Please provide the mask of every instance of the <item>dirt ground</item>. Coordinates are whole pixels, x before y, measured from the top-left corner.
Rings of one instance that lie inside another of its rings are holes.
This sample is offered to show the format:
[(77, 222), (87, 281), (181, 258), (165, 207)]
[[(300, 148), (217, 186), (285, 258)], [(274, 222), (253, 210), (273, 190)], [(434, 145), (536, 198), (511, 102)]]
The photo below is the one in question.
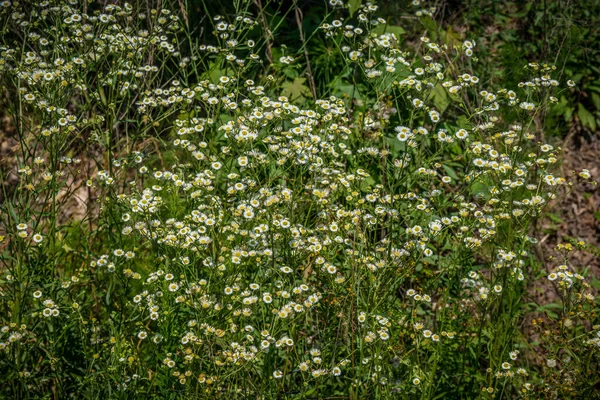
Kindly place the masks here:
[[(562, 264), (562, 256), (554, 250), (558, 244), (583, 240), (586, 244), (587, 249), (574, 251), (569, 257), (568, 265), (577, 272), (588, 276), (588, 282), (600, 279), (600, 187), (592, 183), (600, 180), (600, 136), (596, 135), (590, 136), (578, 134), (567, 136), (563, 145), (562, 175), (571, 180), (575, 180), (575, 176), (583, 169), (588, 169), (592, 175), (589, 181), (576, 184), (559, 196), (550, 211), (549, 215), (539, 222), (536, 232), (536, 236), (539, 242), (536, 250), (538, 257), (543, 263), (548, 272), (555, 270), (558, 265)], [(538, 301), (551, 300), (556, 296), (555, 289), (550, 283), (543, 293), (533, 296)]]

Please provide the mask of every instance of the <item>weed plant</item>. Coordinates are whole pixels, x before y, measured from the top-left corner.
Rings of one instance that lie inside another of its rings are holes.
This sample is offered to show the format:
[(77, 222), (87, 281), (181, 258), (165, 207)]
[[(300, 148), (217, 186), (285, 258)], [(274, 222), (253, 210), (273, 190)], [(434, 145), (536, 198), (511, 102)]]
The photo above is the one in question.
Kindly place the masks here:
[[(592, 398), (596, 395), (600, 333), (597, 303), (583, 267), (571, 263), (569, 256), (582, 243), (560, 245), (563, 257), (548, 265), (535, 258), (533, 228), (556, 197), (591, 174), (578, 170), (570, 182), (555, 173), (560, 149), (542, 141), (534, 121), (550, 110), (561, 92), (573, 90), (574, 83), (555, 80), (553, 65), (528, 63), (528, 79), (513, 87), (482, 87), (478, 77), (476, 38), (449, 45), (424, 36), (414, 43), (403, 42), (400, 27), (387, 25), (374, 3), (330, 1), (316, 31), (303, 34), (301, 8), (273, 3), (234, 1), (235, 13), (204, 16), (214, 32), (201, 45), (185, 1), (164, 1), (152, 9), (143, 1), (106, 5), (44, 0), (32, 8), (15, 1), (1, 2), (0, 68), (6, 111), (14, 127), (14, 148), (2, 170), (0, 286), (0, 391), (3, 398), (159, 399), (242, 398), (271, 399), (411, 399)], [(300, 25), (302, 47), (293, 49), (278, 44), (281, 20), (272, 17), (273, 6)], [(551, 304), (529, 304), (528, 287), (558, 290)], [(427, 18), (433, 9), (417, 9), (417, 18)]]

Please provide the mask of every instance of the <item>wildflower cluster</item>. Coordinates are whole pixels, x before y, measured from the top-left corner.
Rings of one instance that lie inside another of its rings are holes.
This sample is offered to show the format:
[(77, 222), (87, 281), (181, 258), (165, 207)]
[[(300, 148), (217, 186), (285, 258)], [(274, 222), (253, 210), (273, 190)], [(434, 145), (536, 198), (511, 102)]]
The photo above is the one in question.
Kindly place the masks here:
[[(82, 380), (74, 385), (68, 375), (58, 377), (65, 392), (84, 392), (93, 397), (175, 394), (184, 398), (279, 396), (283, 393), (347, 393), (351, 397), (432, 397), (462, 381), (465, 396), (502, 391), (524, 396), (535, 388), (532, 370), (518, 359), (524, 352), (516, 321), (523, 317), (522, 296), (527, 282), (533, 281), (530, 228), (568, 181), (554, 172), (560, 150), (540, 140), (531, 122), (552, 103), (553, 93), (565, 85), (552, 78), (553, 66), (530, 64), (531, 79), (513, 88), (486, 87), (469, 66), (477, 45), (472, 39), (453, 46), (423, 36), (414, 50), (389, 31), (375, 4), (363, 3), (349, 21), (342, 1), (330, 1), (331, 13), (315, 33), (339, 51), (347, 74), (339, 73), (352, 94), (315, 96), (314, 100), (281, 89), (302, 56), (284, 55), (273, 61), (271, 34), (256, 35), (265, 20), (245, 8), (233, 17), (213, 16), (211, 44), (199, 45), (190, 40), (186, 10), (150, 9), (123, 3), (89, 13), (74, 1), (61, 5), (46, 1), (28, 17), (15, 2), (3, 2), (2, 18), (28, 45), (1, 44), (0, 73), (14, 91), (19, 141), (16, 193), (29, 193), (1, 208), (9, 255), (2, 258), (2, 295), (7, 297), (0, 333), (0, 362), (17, 396), (49, 386), (30, 383), (63, 368)], [(575, 305), (595, 300), (591, 294), (573, 291), (590, 287), (564, 264), (548, 276)], [(83, 217), (60, 216), (70, 199), (86, 194)], [(420, 9), (416, 15), (429, 16), (435, 9)], [(586, 338), (588, 347), (598, 347), (593, 338)]]

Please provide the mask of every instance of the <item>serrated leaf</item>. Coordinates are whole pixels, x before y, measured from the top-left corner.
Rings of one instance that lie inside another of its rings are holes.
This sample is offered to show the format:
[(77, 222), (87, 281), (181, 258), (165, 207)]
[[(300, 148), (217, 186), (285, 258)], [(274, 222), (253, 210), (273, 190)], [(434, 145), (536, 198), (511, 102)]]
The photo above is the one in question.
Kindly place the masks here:
[(460, 37), (458, 33), (454, 32), (451, 26), (449, 26), (447, 30), (445, 32), (441, 32), (443, 33), (445, 43), (449, 45), (456, 46), (460, 44), (461, 42)]
[(302, 78), (298, 77), (291, 81), (287, 81), (282, 84), (282, 95), (287, 96), (292, 100), (301, 100), (311, 95), (309, 88), (305, 84), (307, 78)]

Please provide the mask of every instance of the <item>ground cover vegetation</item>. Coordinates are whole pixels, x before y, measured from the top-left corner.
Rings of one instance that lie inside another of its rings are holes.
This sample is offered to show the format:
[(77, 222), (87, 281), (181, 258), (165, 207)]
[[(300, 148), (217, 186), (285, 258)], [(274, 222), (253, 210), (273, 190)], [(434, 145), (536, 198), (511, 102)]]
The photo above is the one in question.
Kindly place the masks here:
[[(600, 328), (595, 272), (572, 257), (576, 251), (596, 251), (577, 239), (557, 243), (552, 259), (539, 259), (537, 226), (558, 199), (581, 186), (595, 188), (591, 170), (561, 171), (561, 139), (582, 129), (594, 136), (599, 106), (594, 64), (576, 70), (580, 49), (570, 44), (573, 13), (586, 13), (574, 7), (543, 8), (537, 25), (550, 15), (565, 17), (564, 41), (556, 47), (514, 44), (504, 35), (498, 47), (477, 16), (484, 6), (449, 12), (452, 4), (349, 1), (174, 1), (90, 2), (47, 0), (32, 4), (9, 0), (0, 3), (0, 67), (5, 123), (0, 199), (0, 397), (5, 398), (163, 399), (230, 398), (283, 399), (597, 398)], [(531, 1), (523, 14), (508, 1), (496, 14), (539, 15)], [(459, 32), (444, 25), (453, 18), (474, 24)], [(542, 299), (531, 295), (537, 290), (555, 293)]]

